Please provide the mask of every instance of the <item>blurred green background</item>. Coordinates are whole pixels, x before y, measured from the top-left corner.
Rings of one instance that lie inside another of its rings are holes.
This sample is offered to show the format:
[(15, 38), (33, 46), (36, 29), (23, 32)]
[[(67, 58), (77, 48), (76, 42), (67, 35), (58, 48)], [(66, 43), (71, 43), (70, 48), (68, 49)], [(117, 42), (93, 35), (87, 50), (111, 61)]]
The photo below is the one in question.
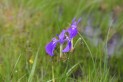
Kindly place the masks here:
[[(0, 82), (123, 82), (123, 66), (122, 64), (123, 60), (123, 45), (122, 41), (123, 31), (123, 0), (0, 0)], [(79, 32), (82, 36), (78, 35), (74, 40), (75, 43), (79, 37), (83, 40), (77, 44), (75, 49), (73, 53), (66, 53), (64, 59), (62, 60), (59, 59), (59, 47), (56, 48), (54, 57), (50, 57), (45, 51), (45, 45), (54, 37), (58, 34), (64, 29), (67, 29), (71, 23), (72, 19), (76, 17), (76, 18), (82, 18), (78, 28)], [(89, 32), (86, 28), (90, 28)], [(114, 40), (114, 45), (113, 43)]]

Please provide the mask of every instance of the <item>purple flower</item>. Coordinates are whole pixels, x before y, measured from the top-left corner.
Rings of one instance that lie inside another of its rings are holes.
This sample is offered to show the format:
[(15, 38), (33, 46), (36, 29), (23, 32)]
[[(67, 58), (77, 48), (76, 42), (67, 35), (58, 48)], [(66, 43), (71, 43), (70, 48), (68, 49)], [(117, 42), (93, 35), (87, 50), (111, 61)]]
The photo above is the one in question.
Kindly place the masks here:
[[(68, 30), (64, 30), (58, 35), (58, 39), (54, 38), (53, 38), (51, 42), (50, 42), (46, 45), (45, 49), (48, 55), (49, 54), (51, 56), (55, 55), (54, 54), (54, 50), (58, 42), (59, 43), (61, 44), (59, 45), (63, 45), (66, 41), (67, 43), (66, 47), (61, 51), (64, 52), (69, 52), (71, 49), (72, 42), (71, 44), (72, 37), (73, 39), (77, 34), (78, 33), (77, 26), (80, 21), (80, 19), (77, 21), (76, 22), (74, 18), (72, 22), (72, 23), (70, 27), (71, 28), (66, 29)], [(66, 34), (68, 31), (69, 35), (69, 36)]]
[(59, 38), (59, 43), (62, 44), (65, 42), (67, 42), (67, 43), (66, 47), (61, 51), (64, 52), (69, 52), (71, 48), (71, 40), (66, 34), (67, 30), (64, 30), (60, 33)]
[(78, 33), (77, 26), (78, 28), (78, 24), (81, 20), (80, 18), (77, 22), (76, 20), (75, 17), (72, 21), (72, 23), (70, 27), (70, 29), (69, 27), (67, 31), (69, 34), (69, 38), (71, 38), (71, 39), (75, 37)]
[(69, 51), (71, 48), (71, 42), (69, 38), (70, 37), (65, 36), (66, 30), (64, 30), (59, 34), (58, 38), (59, 37), (58, 41), (56, 38), (53, 38), (51, 42), (50, 42), (46, 45), (45, 49), (48, 55), (49, 54), (51, 56), (55, 55), (54, 54), (54, 50), (57, 44), (57, 43), (64, 44), (62, 43), (67, 42), (67, 44), (65, 48), (64, 47), (63, 52), (69, 52)]

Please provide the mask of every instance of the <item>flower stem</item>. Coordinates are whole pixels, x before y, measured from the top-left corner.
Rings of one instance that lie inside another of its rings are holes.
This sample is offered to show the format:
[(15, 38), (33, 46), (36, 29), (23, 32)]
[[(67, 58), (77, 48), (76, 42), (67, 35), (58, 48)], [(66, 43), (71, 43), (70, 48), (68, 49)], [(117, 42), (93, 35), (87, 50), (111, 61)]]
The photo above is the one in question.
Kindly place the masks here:
[(62, 54), (63, 46), (61, 43), (60, 48), (60, 59), (62, 57), (63, 53)]
[(73, 44), (73, 39), (72, 37), (71, 44), (71, 49), (74, 49)]
[(71, 40), (71, 48), (70, 52), (73, 52), (74, 48), (73, 43), (73, 37)]
[(52, 64), (52, 81), (55, 82), (54, 75), (54, 71), (53, 62)]
[(74, 49), (78, 43), (79, 42), (83, 39), (79, 38), (74, 45)]

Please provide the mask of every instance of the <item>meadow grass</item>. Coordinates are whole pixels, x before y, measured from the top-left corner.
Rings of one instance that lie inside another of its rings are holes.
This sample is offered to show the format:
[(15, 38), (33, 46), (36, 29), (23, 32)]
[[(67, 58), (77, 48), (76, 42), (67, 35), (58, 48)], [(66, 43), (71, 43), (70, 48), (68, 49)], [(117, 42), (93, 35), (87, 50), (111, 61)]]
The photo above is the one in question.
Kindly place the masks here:
[[(108, 58), (107, 48), (104, 47), (107, 45), (108, 41), (114, 33), (118, 32), (118, 33), (122, 34), (122, 30), (123, 17), (121, 12), (122, 8), (123, 0), (17, 0), (1, 0), (0, 3), (0, 82), (122, 82), (123, 67), (122, 66), (122, 57), (121, 55), (120, 59), (112, 57), (110, 65)], [(58, 34), (64, 29), (67, 29), (71, 23), (71, 22), (74, 17), (83, 19), (79, 25), (79, 33), (74, 40), (75, 48), (74, 52), (70, 52), (65, 54), (65, 58), (62, 60), (60, 60), (59, 55), (59, 47), (56, 48), (54, 57), (50, 57), (45, 51), (45, 45), (54, 37)], [(83, 29), (87, 24), (88, 19), (92, 17), (93, 22), (92, 26), (100, 28), (102, 33), (101, 37), (103, 37), (103, 42), (99, 44), (99, 45), (95, 47), (92, 42), (91, 43), (83, 33), (84, 29)], [(110, 24), (110, 20), (112, 17), (112, 13), (114, 13), (117, 19), (116, 24)], [(120, 53), (122, 56), (122, 52)]]

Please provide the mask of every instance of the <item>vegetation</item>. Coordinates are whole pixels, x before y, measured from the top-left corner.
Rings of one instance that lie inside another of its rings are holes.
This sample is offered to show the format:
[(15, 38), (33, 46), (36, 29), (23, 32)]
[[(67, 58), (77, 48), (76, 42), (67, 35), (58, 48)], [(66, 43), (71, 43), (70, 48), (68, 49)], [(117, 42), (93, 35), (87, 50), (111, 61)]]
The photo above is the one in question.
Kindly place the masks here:
[[(0, 82), (122, 82), (123, 80), (123, 64), (122, 66), (123, 58), (123, 17), (123, 0), (0, 0)], [(56, 54), (52, 57), (48, 55), (45, 51), (45, 47), (47, 43), (51, 41), (51, 39), (59, 34), (63, 29), (67, 29), (70, 25), (73, 18), (78, 18), (76, 19), (82, 18), (81, 22), (80, 22), (78, 27), (79, 33), (74, 39), (75, 48), (73, 52), (65, 53), (62, 59), (59, 56), (59, 45), (54, 52)]]

